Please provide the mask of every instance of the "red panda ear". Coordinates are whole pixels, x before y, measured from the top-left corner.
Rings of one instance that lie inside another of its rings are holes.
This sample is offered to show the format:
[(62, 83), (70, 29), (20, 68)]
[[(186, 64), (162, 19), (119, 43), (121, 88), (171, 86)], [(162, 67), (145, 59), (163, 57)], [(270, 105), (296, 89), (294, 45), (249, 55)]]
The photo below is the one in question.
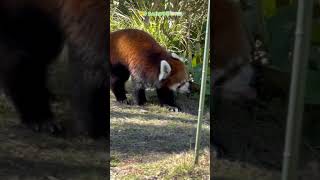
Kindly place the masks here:
[(176, 54), (177, 53), (171, 53), (171, 56), (174, 58), (179, 60), (184, 63), (185, 61), (185, 59), (184, 59)]
[(171, 67), (167, 61), (165, 60), (161, 60), (160, 66), (159, 81), (163, 80), (167, 78), (171, 71)]

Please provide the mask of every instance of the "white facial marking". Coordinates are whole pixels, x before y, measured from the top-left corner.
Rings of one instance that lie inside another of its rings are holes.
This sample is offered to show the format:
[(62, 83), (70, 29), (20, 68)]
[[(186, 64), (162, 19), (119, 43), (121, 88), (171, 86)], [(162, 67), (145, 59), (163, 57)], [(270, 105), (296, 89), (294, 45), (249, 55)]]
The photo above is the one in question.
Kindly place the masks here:
[(190, 88), (188, 87), (190, 87), (190, 83), (189, 82), (186, 82), (182, 83), (177, 83), (173, 85), (170, 87), (169, 88), (174, 91), (176, 91), (183, 94), (184, 93), (188, 93), (190, 92)]
[(170, 90), (176, 91), (180, 84), (181, 83), (177, 83), (175, 84), (174, 84), (168, 88), (172, 89)]
[(165, 60), (161, 60), (160, 66), (159, 81), (160, 81), (167, 78), (171, 71), (171, 67), (167, 61)]
[(187, 82), (182, 86), (178, 89), (179, 94), (180, 93), (189, 93), (190, 92), (190, 88), (188, 87), (190, 87), (190, 83), (188, 82)]
[(181, 57), (174, 53), (171, 53), (171, 55), (172, 57), (177, 59), (181, 61), (181, 62), (185, 62), (185, 60)]

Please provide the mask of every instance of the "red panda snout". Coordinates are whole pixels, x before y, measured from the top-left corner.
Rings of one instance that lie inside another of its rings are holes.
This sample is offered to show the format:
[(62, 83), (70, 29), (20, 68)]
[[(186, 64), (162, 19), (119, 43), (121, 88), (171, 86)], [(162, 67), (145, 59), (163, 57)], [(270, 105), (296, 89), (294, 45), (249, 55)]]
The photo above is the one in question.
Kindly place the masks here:
[(170, 89), (179, 93), (185, 94), (186, 93), (191, 93), (191, 86), (189, 81), (185, 81), (181, 83), (178, 83), (174, 84), (168, 88), (170, 88)]

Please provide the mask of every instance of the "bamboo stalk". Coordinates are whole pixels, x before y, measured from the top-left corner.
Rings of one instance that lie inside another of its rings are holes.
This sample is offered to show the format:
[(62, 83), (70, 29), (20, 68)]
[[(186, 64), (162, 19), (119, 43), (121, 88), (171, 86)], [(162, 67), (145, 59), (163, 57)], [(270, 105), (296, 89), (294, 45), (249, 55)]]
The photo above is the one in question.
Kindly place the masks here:
[(204, 50), (203, 61), (202, 76), (201, 83), (200, 98), (199, 102), (198, 119), (196, 135), (195, 151), (195, 155), (194, 164), (198, 164), (199, 151), (200, 145), (201, 134), (202, 122), (203, 113), (205, 98), (206, 83), (207, 75), (208, 59), (209, 55), (210, 31), (210, 0), (208, 0), (208, 8), (206, 30), (205, 43)]
[(282, 180), (297, 180), (298, 173), (297, 173), (299, 158), (299, 153), (301, 137), (302, 126), (302, 122), (304, 107), (304, 96), (306, 76), (307, 70), (307, 66), (309, 54), (310, 40), (311, 27), (313, 4), (313, 0), (298, 0), (298, 9), (296, 29), (295, 36), (295, 41), (293, 63), (291, 78), (290, 95), (289, 100), (286, 131), (284, 155), (283, 159)]

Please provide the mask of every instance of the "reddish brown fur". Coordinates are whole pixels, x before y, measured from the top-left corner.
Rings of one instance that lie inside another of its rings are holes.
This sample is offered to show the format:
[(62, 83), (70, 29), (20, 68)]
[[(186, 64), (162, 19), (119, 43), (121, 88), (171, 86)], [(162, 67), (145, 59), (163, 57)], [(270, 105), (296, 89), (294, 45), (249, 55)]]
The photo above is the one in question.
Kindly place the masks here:
[(58, 129), (53, 120), (53, 114), (50, 108), (50, 98), (46, 80), (48, 66), (60, 54), (64, 44), (68, 44), (69, 59), (71, 104), (75, 123), (74, 129), (76, 133), (88, 133), (93, 137), (107, 136), (108, 132), (108, 94), (105, 92), (109, 89), (108, 82), (109, 67), (107, 50), (108, 48), (108, 33), (107, 16), (108, 2), (104, 0), (0, 0), (0, 66), (9, 67), (11, 69), (0, 72), (2, 82), (7, 94), (11, 99), (17, 110), (21, 116), (22, 122), (31, 127), (37, 127), (46, 129)]
[(130, 29), (116, 31), (110, 34), (110, 59), (112, 65), (120, 63), (128, 68), (132, 76), (138, 76), (144, 79), (148, 83), (153, 83), (158, 81), (161, 60), (166, 60), (170, 65), (172, 69), (170, 75), (167, 79), (163, 81), (163, 86), (168, 87), (176, 83), (187, 79), (187, 75), (184, 63), (179, 60), (172, 58), (170, 54), (162, 47), (147, 33), (139, 30)]
[(236, 4), (230, 0), (215, 0), (213, 3), (213, 48), (215, 53), (214, 56), (214, 68), (222, 68), (227, 64), (231, 63), (232, 58), (236, 58), (241, 57), (248, 58), (250, 55), (250, 45), (248, 40), (246, 36), (246, 33), (241, 20), (242, 14), (240, 6)]
[[(98, 42), (96, 45), (98, 47), (99, 53), (105, 53), (104, 45), (101, 40), (97, 40), (100, 38), (100, 34), (104, 33), (106, 26), (103, 22), (107, 21), (106, 6), (106, 2), (103, 0), (0, 0), (0, 7), (11, 10), (11, 13), (17, 12), (21, 9), (27, 7), (39, 8), (42, 12), (47, 14), (59, 23), (61, 27), (66, 35), (70, 40), (78, 42), (84, 46), (88, 38), (93, 42)], [(92, 47), (92, 43), (89, 48), (95, 48), (97, 47)], [(82, 28), (87, 27), (89, 28)]]

